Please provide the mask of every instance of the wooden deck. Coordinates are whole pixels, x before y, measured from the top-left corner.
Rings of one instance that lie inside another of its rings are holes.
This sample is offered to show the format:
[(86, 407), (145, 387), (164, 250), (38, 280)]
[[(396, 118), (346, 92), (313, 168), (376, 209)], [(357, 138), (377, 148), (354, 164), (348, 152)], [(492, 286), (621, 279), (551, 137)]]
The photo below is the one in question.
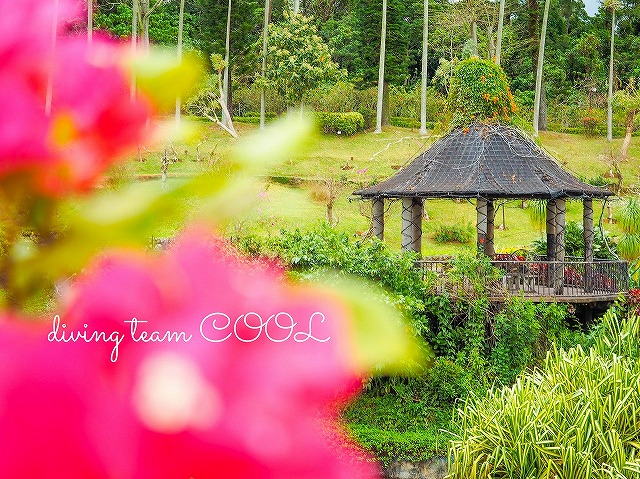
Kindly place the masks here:
[[(500, 259), (491, 262), (501, 273), (501, 277), (490, 286), (489, 296), (492, 301), (502, 301), (508, 296), (521, 295), (535, 302), (561, 302), (583, 304), (614, 301), (622, 293), (628, 290), (628, 263), (623, 261), (600, 261), (588, 262), (578, 259), (560, 262), (539, 260)], [(451, 266), (451, 261), (446, 259), (425, 259), (418, 262), (427, 275), (434, 275), (438, 278), (444, 278), (446, 272)], [(443, 291), (447, 289), (447, 284), (436, 281), (436, 289)]]

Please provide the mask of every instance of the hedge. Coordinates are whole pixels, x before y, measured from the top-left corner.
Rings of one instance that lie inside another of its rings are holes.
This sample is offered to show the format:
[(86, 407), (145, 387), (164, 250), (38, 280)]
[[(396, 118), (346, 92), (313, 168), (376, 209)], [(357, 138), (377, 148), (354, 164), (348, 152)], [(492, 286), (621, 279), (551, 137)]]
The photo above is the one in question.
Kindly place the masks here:
[(323, 132), (327, 134), (337, 134), (350, 136), (364, 130), (364, 118), (362, 114), (358, 112), (330, 113), (325, 112), (317, 112), (316, 115), (317, 120)]

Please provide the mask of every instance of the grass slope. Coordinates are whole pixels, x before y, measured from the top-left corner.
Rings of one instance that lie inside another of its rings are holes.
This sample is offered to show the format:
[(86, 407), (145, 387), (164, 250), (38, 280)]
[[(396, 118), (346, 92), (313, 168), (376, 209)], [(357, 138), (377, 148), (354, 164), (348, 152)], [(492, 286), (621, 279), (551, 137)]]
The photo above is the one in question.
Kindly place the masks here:
[[(433, 142), (434, 136), (421, 137), (416, 130), (391, 127), (380, 134), (364, 133), (348, 137), (320, 135), (307, 157), (286, 158), (271, 174), (277, 181), (265, 179), (260, 190), (254, 192), (255, 207), (226, 225), (225, 233), (230, 235), (250, 233), (264, 236), (277, 235), (280, 229), (310, 228), (326, 221), (328, 197), (336, 195), (333, 212), (337, 229), (356, 236), (368, 231), (370, 206), (349, 196), (359, 187), (384, 179), (394, 174), (397, 168), (409, 162)], [(586, 138), (580, 135), (541, 132), (541, 143), (566, 169), (584, 178), (606, 176), (612, 170), (611, 153), (619, 150), (621, 140), (616, 140), (610, 145), (602, 138)], [(179, 161), (168, 166), (169, 175), (179, 176), (211, 171), (223, 174), (227, 173), (226, 160), (232, 147), (237, 141), (216, 127), (205, 124), (200, 137), (190, 144), (169, 145), (169, 158), (178, 156)], [(427, 200), (425, 207), (430, 219), (424, 222), (423, 253), (427, 255), (453, 254), (473, 245), (437, 244), (432, 237), (439, 226), (455, 224), (475, 224), (475, 208), (469, 201)], [(498, 251), (523, 247), (542, 234), (530, 221), (528, 212), (520, 207), (520, 201), (504, 204), (505, 229), (496, 229), (496, 244)], [(141, 151), (143, 161), (131, 160), (118, 174), (125, 176), (160, 175), (163, 152), (162, 148), (152, 151)], [(640, 172), (640, 146), (632, 142), (629, 159), (619, 163), (625, 187), (633, 189), (637, 186)], [(385, 234), (387, 241), (397, 249), (400, 244), (400, 208), (397, 201), (388, 205)], [(581, 221), (582, 208), (580, 203), (571, 201), (568, 205), (567, 219)], [(252, 125), (238, 124), (240, 138), (256, 128)], [(621, 234), (616, 224), (604, 227), (614, 235)], [(497, 212), (496, 226), (502, 225), (503, 211), (501, 207)], [(595, 219), (597, 223), (603, 206), (596, 201)], [(158, 234), (162, 236), (173, 229), (169, 227)]]

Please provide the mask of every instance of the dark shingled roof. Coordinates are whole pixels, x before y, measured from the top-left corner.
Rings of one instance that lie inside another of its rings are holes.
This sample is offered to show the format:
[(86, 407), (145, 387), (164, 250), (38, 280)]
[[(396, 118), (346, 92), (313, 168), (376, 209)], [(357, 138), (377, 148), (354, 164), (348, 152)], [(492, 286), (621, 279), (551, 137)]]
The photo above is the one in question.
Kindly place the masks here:
[(523, 133), (512, 127), (474, 123), (467, 129), (457, 128), (435, 142), (422, 154), (393, 176), (379, 184), (354, 192), (363, 198), (385, 197), (389, 198), (412, 197), (432, 198), (453, 197), (470, 198), (474, 197), (493, 198), (539, 198), (543, 199), (575, 197), (602, 198), (613, 195), (611, 191), (584, 183), (560, 167), (550, 156)]

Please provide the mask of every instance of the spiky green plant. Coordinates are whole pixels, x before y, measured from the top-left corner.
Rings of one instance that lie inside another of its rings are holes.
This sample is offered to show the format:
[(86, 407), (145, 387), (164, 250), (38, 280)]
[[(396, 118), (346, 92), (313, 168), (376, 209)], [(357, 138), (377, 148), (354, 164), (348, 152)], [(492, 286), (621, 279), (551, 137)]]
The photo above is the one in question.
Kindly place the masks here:
[(545, 230), (546, 224), (546, 202), (542, 200), (532, 200), (528, 202), (528, 206), (527, 210), (529, 214), (530, 220), (533, 226), (541, 232)]
[(621, 257), (631, 261), (640, 257), (640, 204), (637, 198), (631, 196), (626, 202), (622, 208), (620, 214), (620, 224), (624, 233), (617, 245), (617, 250)]
[(568, 351), (552, 349), (541, 369), (519, 377), (512, 387), (492, 390), (483, 398), (471, 398), (457, 413), (463, 433), (450, 447), (450, 479), (508, 478), (569, 479), (640, 478), (640, 364), (637, 345), (640, 332), (640, 320), (635, 316), (622, 320), (612, 311), (605, 317), (593, 347), (586, 352), (579, 346)]

